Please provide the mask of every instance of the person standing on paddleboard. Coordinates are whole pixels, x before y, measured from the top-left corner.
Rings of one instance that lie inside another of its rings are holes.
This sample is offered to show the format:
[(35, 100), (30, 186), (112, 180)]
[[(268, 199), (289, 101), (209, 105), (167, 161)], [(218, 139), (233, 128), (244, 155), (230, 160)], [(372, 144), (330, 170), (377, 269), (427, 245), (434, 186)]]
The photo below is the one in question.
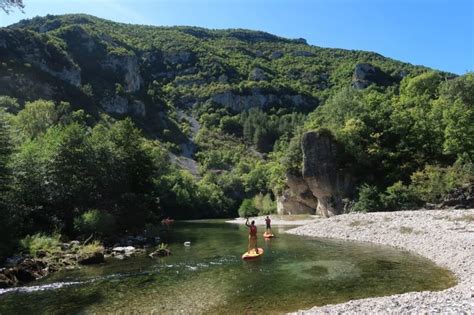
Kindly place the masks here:
[(253, 248), (255, 249), (255, 253), (258, 254), (257, 239), (257, 228), (255, 224), (255, 221), (252, 221), (250, 225), (249, 222), (249, 220), (247, 216), (245, 225), (249, 228), (249, 237), (248, 252), (250, 253), (251, 248)]
[(270, 220), (269, 216), (266, 216), (265, 220), (266, 226), (266, 233), (268, 234), (272, 234), (271, 227), (271, 218)]

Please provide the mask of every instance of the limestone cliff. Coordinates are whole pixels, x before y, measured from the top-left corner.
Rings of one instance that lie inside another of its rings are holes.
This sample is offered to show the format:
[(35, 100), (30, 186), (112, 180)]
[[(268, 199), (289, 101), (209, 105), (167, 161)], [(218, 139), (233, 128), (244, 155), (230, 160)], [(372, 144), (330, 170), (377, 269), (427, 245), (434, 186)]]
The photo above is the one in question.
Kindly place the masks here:
[(277, 199), (277, 209), (279, 214), (315, 214), (318, 202), (316, 198), (311, 191), (308, 186), (305, 180), (301, 176), (289, 173), (286, 173), (286, 183), (288, 187)]
[(287, 175), (286, 183), (288, 187), (278, 199), (278, 212), (281, 214), (293, 213), (291, 214), (301, 213), (318, 214), (325, 217), (341, 214), (343, 211), (346, 199), (352, 197), (354, 192), (355, 182), (353, 177), (348, 169), (337, 160), (341, 152), (338, 144), (330, 133), (325, 131), (319, 132), (314, 131), (304, 134), (301, 145), (303, 154), (303, 165), (302, 176)]

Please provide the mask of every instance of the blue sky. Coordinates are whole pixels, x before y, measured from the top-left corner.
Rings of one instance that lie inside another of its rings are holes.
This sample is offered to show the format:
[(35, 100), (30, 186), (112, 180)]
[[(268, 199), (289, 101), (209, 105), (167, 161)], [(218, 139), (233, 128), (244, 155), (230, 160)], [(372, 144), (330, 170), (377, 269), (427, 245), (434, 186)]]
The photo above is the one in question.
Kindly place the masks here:
[(26, 6), (25, 13), (16, 12), (6, 15), (0, 12), (0, 26), (6, 26), (21, 19), (49, 14), (86, 13), (117, 21), (136, 24), (167, 25), (188, 25), (212, 28), (245, 28), (265, 31), (285, 37), (295, 38), (304, 37), (311, 45), (374, 51), (386, 56), (415, 64), (420, 64), (459, 74), (474, 70), (474, 0), (23, 0)]

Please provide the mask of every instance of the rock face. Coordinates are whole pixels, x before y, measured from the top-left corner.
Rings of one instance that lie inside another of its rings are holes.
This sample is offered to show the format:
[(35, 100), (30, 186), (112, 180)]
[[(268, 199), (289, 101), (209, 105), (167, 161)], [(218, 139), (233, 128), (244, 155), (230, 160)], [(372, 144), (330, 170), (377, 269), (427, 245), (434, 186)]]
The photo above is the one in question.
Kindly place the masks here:
[(41, 41), (38, 37), (34, 36), (30, 33), (25, 33), (20, 31), (7, 29), (2, 29), (0, 32), (0, 56), (2, 56), (2, 60), (8, 60), (8, 58), (20, 58), (25, 62), (35, 66), (52, 76), (62, 80), (74, 86), (80, 86), (81, 82), (81, 73), (80, 69), (71, 58), (57, 47), (49, 43)]
[(374, 84), (384, 86), (389, 85), (393, 82), (393, 78), (389, 75), (385, 73), (380, 69), (368, 63), (360, 63), (355, 66), (352, 82), (352, 86), (357, 89), (366, 89), (369, 85)]
[(140, 117), (146, 117), (146, 108), (144, 103), (140, 101), (136, 100), (131, 103), (127, 98), (117, 95), (111, 97), (106, 97), (101, 100), (101, 104), (103, 108), (107, 113), (112, 114), (124, 115), (128, 114)]
[(309, 188), (318, 201), (317, 210), (316, 212), (324, 216), (331, 216), (343, 213), (344, 205), (343, 199), (352, 196), (354, 189), (354, 181), (351, 175), (343, 168), (339, 164), (337, 160), (339, 153), (338, 145), (332, 135), (328, 132), (309, 132), (304, 135), (302, 140), (303, 162), (303, 177)]
[(301, 107), (310, 105), (311, 101), (307, 99), (303, 96), (298, 94), (292, 95), (283, 95), (279, 96), (274, 94), (264, 94), (260, 89), (257, 88), (250, 90), (250, 94), (242, 95), (229, 91), (224, 92), (213, 95), (210, 99), (214, 102), (238, 112), (254, 107), (262, 108), (263, 109), (275, 105), (280, 105), (291, 104), (296, 107)]
[(164, 60), (166, 63), (173, 64), (185, 63), (184, 64), (192, 62), (194, 55), (191, 51), (178, 51), (174, 52), (167, 52), (164, 57)]
[(133, 93), (139, 90), (142, 84), (142, 80), (139, 69), (138, 58), (133, 55), (125, 55), (123, 56), (108, 56), (107, 60), (104, 63), (104, 68), (109, 68), (122, 76), (126, 92)]
[(284, 54), (282, 51), (274, 51), (270, 54), (269, 58), (272, 60), (274, 60), (282, 58)]
[(309, 57), (314, 56), (314, 53), (310, 51), (306, 51), (301, 50), (297, 51), (292, 52), (292, 55), (296, 57)]
[(347, 200), (352, 197), (355, 189), (355, 182), (350, 172), (343, 167), (337, 160), (340, 148), (330, 133), (324, 131), (322, 132), (309, 132), (304, 135), (302, 140), (303, 162), (303, 169), (302, 176), (287, 174), (286, 181), (287, 188), (277, 199), (277, 209), (279, 214), (316, 214), (327, 217), (343, 213)]
[(250, 72), (249, 76), (249, 80), (254, 81), (262, 81), (267, 79), (267, 75), (266, 75), (265, 71), (260, 68), (255, 68)]
[(474, 208), (474, 184), (469, 184), (462, 187), (456, 189), (444, 197), (442, 204), (440, 206), (445, 208), (449, 207), (453, 207), (461, 209), (465, 209)]
[(277, 210), (279, 214), (315, 214), (318, 202), (314, 195), (313, 195), (306, 182), (302, 177), (287, 172), (286, 177), (286, 183), (288, 187), (283, 193), (282, 195), (277, 198)]

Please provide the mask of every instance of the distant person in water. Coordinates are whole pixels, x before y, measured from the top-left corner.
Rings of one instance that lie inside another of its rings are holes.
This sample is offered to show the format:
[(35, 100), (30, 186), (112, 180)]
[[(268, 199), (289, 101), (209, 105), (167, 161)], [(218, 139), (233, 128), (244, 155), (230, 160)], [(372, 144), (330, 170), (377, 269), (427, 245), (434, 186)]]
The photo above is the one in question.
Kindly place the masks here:
[(247, 217), (245, 225), (249, 228), (249, 234), (248, 253), (253, 248), (255, 249), (255, 253), (258, 254), (257, 241), (257, 228), (255, 225), (255, 221), (251, 221), (250, 225), (249, 222), (249, 221), (248, 217)]
[(271, 227), (271, 218), (270, 220), (269, 216), (266, 216), (265, 220), (266, 226), (266, 233), (268, 234), (272, 234)]

